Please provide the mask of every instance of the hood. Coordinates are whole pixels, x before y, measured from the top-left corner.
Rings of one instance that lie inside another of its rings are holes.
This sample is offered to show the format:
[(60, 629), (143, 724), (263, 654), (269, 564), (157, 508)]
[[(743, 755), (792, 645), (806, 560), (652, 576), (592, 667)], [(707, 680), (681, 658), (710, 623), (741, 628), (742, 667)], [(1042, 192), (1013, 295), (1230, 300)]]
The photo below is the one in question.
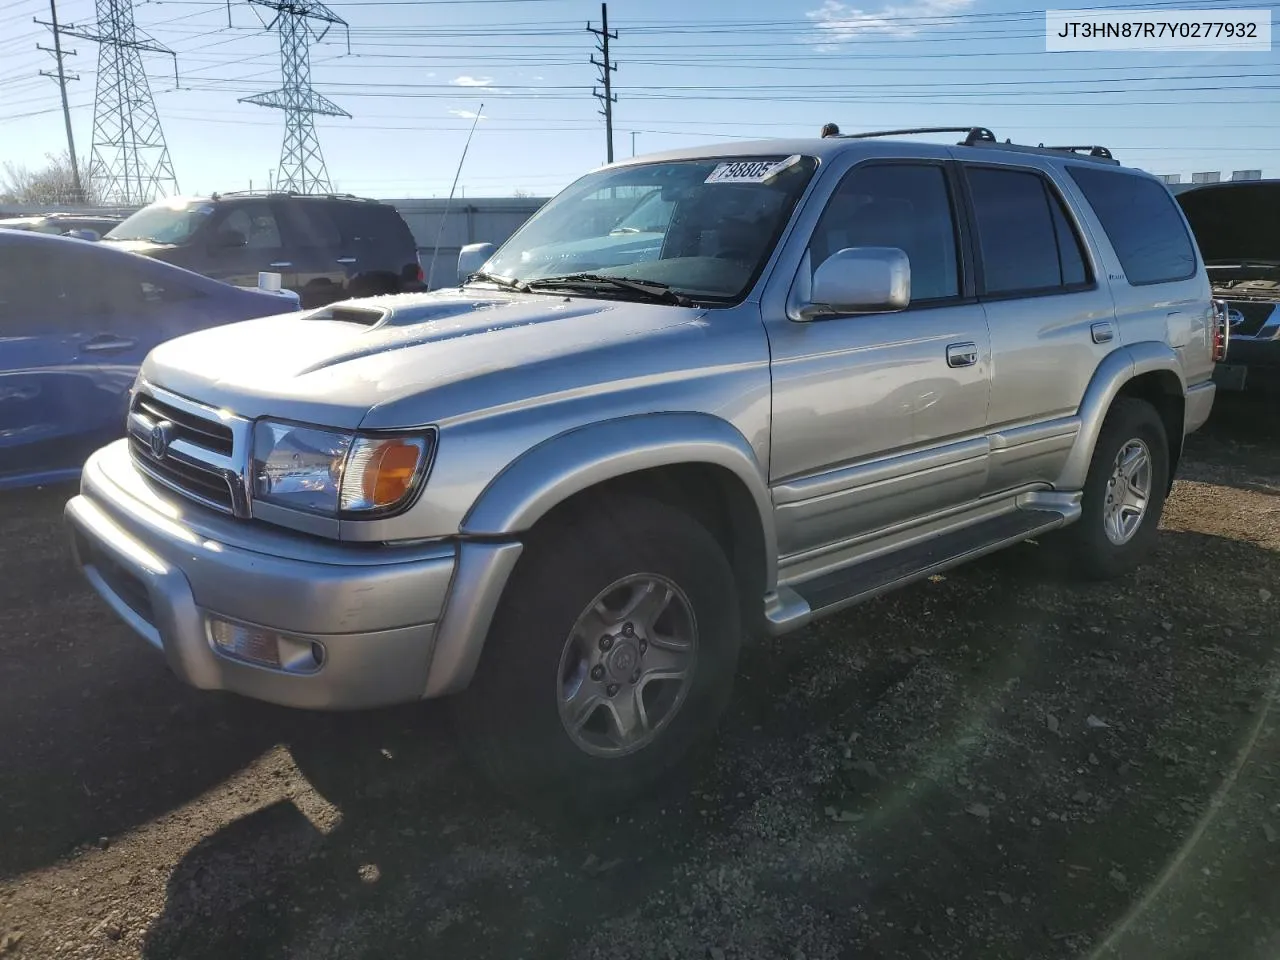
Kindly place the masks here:
[[(263, 318), (212, 328), (162, 343), (143, 361), (142, 377), (178, 393), (250, 418), (269, 415), (346, 428), (357, 428), (372, 407), (519, 366), (525, 374), (520, 386), (526, 389), (538, 365), (695, 323), (704, 310), (634, 302), (568, 299), (562, 296), (507, 294), (485, 295), (442, 291), (340, 302), (315, 311)], [(441, 417), (468, 411), (437, 408)], [(584, 366), (580, 375), (589, 377), (592, 371)]]
[(1267, 261), (1280, 265), (1280, 180), (1227, 183), (1197, 188), (1177, 194), (1175, 198), (1182, 208), (1192, 229), (1203, 258), (1207, 264), (1238, 262), (1242, 260)]

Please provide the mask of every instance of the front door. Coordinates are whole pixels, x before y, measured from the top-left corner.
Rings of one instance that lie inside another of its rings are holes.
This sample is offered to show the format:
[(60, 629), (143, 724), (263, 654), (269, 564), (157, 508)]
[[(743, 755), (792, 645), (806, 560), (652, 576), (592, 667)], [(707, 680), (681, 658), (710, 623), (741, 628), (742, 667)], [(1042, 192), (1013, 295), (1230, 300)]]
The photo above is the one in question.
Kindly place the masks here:
[(955, 212), (956, 182), (948, 163), (941, 161), (863, 162), (844, 174), (812, 231), (805, 268), (811, 270), (841, 248), (869, 246), (899, 247), (908, 254), (911, 270), (911, 304), (905, 311), (796, 322), (765, 308), (772, 354), (773, 408), (770, 473), (783, 557), (828, 546), (965, 503), (977, 497), (985, 485), (988, 450), (985, 428), (989, 390), (989, 339), (982, 307), (974, 302), (962, 264)]
[(271, 203), (264, 200), (222, 202), (210, 227), (209, 269), (199, 271), (213, 278), (241, 287), (257, 287), (259, 272), (280, 272), (286, 284), (293, 267), (285, 250), (280, 227)]

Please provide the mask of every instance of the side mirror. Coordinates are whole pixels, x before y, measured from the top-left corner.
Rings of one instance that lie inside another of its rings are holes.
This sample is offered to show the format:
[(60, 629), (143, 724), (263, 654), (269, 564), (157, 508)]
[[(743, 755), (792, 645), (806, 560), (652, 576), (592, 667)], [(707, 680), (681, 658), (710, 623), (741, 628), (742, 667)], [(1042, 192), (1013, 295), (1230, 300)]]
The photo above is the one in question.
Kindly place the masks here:
[(470, 276), (479, 271), (497, 249), (493, 243), (477, 243), (464, 246), (459, 253), (457, 271), (459, 284), (463, 283)]
[(839, 250), (824, 261), (813, 274), (808, 295), (801, 297), (792, 318), (804, 321), (849, 314), (892, 312), (905, 309), (910, 304), (910, 265), (908, 256), (900, 248), (880, 247), (858, 247)]
[(212, 245), (218, 249), (231, 249), (244, 247), (247, 243), (247, 239), (243, 233), (233, 229), (225, 229), (218, 232), (215, 236)]

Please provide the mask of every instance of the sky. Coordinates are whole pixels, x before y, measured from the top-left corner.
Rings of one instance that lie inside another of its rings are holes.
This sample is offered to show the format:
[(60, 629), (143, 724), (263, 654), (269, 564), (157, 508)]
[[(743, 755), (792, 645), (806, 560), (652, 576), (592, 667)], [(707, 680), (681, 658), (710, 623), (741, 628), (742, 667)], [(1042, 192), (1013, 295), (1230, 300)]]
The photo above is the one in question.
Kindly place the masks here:
[[(1045, 53), (1044, 10), (1021, 0), (759, 0), (612, 0), (609, 5), (614, 86), (615, 155), (620, 158), (677, 147), (774, 136), (813, 135), (829, 120), (847, 132), (928, 125), (982, 125), (1018, 143), (1103, 143), (1124, 163), (1159, 174), (1262, 169), (1264, 176), (1280, 176), (1280, 52), (1156, 53)], [(606, 141), (589, 25), (600, 27), (601, 4), (584, 0), (351, 0), (327, 5), (343, 21), (310, 48), (313, 87), (352, 115), (315, 121), (333, 190), (383, 198), (448, 196), (476, 113), (484, 109), (460, 172), (459, 196), (548, 196), (605, 160)], [(176, 54), (177, 84), (173, 58), (149, 53), (143, 58), (182, 194), (266, 187), (279, 160), (285, 115), (237, 99), (280, 86), (279, 36), (267, 29), (272, 11), (239, 0), (134, 0), (137, 29)], [(52, 69), (50, 32), (32, 20), (49, 18), (49, 0), (0, 0), (0, 162), (38, 168), (46, 155), (67, 150), (57, 85), (38, 71)], [(80, 156), (89, 154), (97, 51), (93, 42), (67, 38), (73, 130)], [(1226, 0), (1065, 0), (1054, 7), (1131, 7), (1145, 11), (1258, 7)], [(93, 25), (94, 0), (56, 0), (60, 22)]]

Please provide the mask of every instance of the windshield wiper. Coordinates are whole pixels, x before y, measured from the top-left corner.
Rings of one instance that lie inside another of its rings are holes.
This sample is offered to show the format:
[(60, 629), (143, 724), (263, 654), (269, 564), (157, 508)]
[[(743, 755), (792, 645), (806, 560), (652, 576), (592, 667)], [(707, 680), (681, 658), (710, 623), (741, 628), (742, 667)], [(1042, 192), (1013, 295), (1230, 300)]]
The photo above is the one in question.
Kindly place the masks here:
[(559, 288), (593, 289), (603, 286), (611, 286), (617, 289), (641, 294), (654, 301), (681, 306), (692, 306), (693, 302), (686, 296), (672, 289), (669, 285), (655, 281), (589, 273), (581, 273), (540, 278), (528, 281), (525, 285), (529, 290)]
[(516, 278), (502, 276), (483, 271), (479, 271), (468, 276), (462, 285), (465, 286), (473, 282), (489, 282), (506, 289), (511, 289), (520, 292), (528, 292), (529, 288), (527, 283)]

